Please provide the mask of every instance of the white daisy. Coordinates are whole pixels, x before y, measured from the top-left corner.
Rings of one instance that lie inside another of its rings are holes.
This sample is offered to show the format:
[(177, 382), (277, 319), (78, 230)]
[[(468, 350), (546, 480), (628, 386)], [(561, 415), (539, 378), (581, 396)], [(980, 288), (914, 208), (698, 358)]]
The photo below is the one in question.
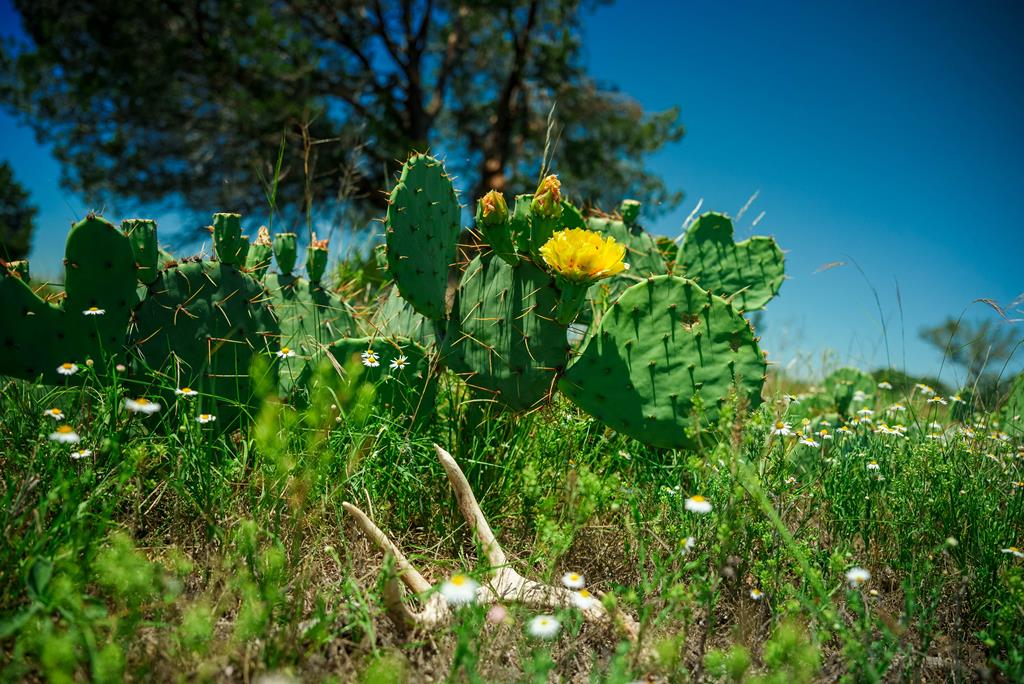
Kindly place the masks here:
[(50, 440), (62, 443), (76, 443), (81, 440), (79, 436), (70, 425), (65, 424), (55, 428), (57, 429), (48, 436)]
[(527, 631), (532, 637), (542, 639), (550, 639), (556, 636), (560, 630), (560, 623), (554, 616), (548, 615), (539, 615), (530, 620), (527, 627)]
[(687, 511), (703, 514), (710, 513), (712, 509), (712, 505), (703, 495), (693, 495), (685, 500), (684, 506)]
[(865, 392), (861, 390), (857, 390), (854, 394), (852, 400), (860, 403), (867, 401), (868, 396)]
[(906, 406), (900, 403), (895, 403), (888, 407), (887, 412), (906, 412)]
[(962, 396), (958, 393), (959, 394), (951, 395), (949, 397), (949, 401), (955, 403), (964, 403)]
[(59, 408), (50, 408), (43, 412), (45, 416), (49, 416), (55, 420), (61, 420), (65, 417), (63, 411)]
[(83, 314), (87, 316), (96, 316), (105, 314), (105, 310), (94, 306), (83, 311)]
[(886, 381), (882, 381), (877, 384), (877, 388), (884, 390), (891, 390), (893, 386), (890, 382)]
[(295, 350), (288, 347), (283, 347), (275, 353), (278, 358), (291, 358), (296, 356)]
[(785, 481), (785, 484), (789, 485), (793, 485), (797, 483), (797, 479), (793, 476), (788, 476)]
[(873, 460), (871, 460), (866, 466), (868, 470), (877, 471), (881, 468), (880, 467), (877, 461)]
[(772, 434), (776, 435), (787, 436), (791, 435), (792, 433), (790, 424), (780, 420), (775, 423), (772, 430)]
[(477, 590), (479, 586), (477, 582), (463, 574), (456, 574), (441, 584), (440, 592), (447, 602), (456, 606), (474, 603), (476, 599)]
[(365, 367), (375, 368), (380, 366), (379, 354), (371, 349), (361, 353), (360, 357), (363, 364)]
[(572, 595), (572, 601), (575, 606), (581, 610), (587, 610), (592, 608), (598, 604), (598, 600), (586, 589), (579, 589), (578, 591), (574, 591)]
[(158, 412), (162, 407), (159, 403), (142, 398), (136, 399), (125, 399), (124, 404), (125, 408), (135, 413), (140, 413), (148, 415)]
[(197, 391), (189, 387), (185, 387), (181, 388), (177, 388), (175, 391), (175, 394), (181, 396), (189, 397), (193, 397), (198, 395)]
[(925, 384), (917, 383), (914, 388), (919, 391), (923, 394), (927, 396), (931, 396), (935, 394), (935, 390), (931, 387)]
[(928, 399), (928, 403), (946, 405), (949, 403), (940, 395), (935, 395)]
[(56, 369), (58, 373), (62, 375), (69, 376), (74, 375), (80, 368), (74, 363), (63, 363)]
[(860, 567), (854, 567), (846, 572), (846, 578), (851, 588), (856, 589), (863, 585), (869, 580), (871, 576), (869, 571)]
[(211, 414), (203, 413), (196, 416), (196, 421), (201, 424), (207, 424), (212, 422), (216, 420), (216, 416)]
[(873, 416), (874, 412), (872, 409), (866, 408), (862, 408), (856, 412), (858, 416), (865, 418), (869, 418), (869, 417)]
[(1010, 547), (1001, 549), (1002, 553), (1010, 554), (1018, 558), (1024, 558), (1024, 552), (1019, 547)]
[(692, 536), (688, 536), (682, 541), (681, 545), (682, 549), (682, 553), (684, 556), (689, 554), (689, 553), (695, 546), (695, 538)]
[(850, 427), (846, 425), (841, 425), (836, 431), (845, 434), (849, 434), (853, 432), (853, 431)]
[(751, 599), (758, 601), (762, 600), (764, 596), (763, 592), (756, 588), (752, 588), (749, 593)]
[(89, 449), (82, 449), (70, 453), (70, 457), (73, 459), (78, 460), (90, 457), (92, 455), (92, 451)]
[(571, 589), (582, 589), (585, 585), (585, 580), (583, 576), (577, 573), (570, 572), (564, 574), (561, 579), (563, 585)]
[(390, 369), (395, 370), (401, 370), (405, 368), (408, 364), (408, 360), (405, 355), (401, 355), (391, 361), (389, 365)]
[(828, 430), (823, 428), (818, 433), (819, 437), (823, 440), (832, 440), (833, 436)]
[(801, 436), (798, 442), (802, 445), (808, 446), (812, 448), (819, 448), (821, 444), (809, 436)]

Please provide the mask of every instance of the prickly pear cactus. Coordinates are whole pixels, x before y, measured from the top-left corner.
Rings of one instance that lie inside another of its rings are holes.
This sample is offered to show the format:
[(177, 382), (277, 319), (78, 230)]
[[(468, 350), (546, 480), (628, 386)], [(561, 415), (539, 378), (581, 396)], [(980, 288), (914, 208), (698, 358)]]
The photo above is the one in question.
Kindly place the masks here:
[(838, 369), (825, 378), (824, 382), (826, 395), (830, 397), (836, 409), (841, 416), (849, 417), (864, 404), (856, 400), (861, 393), (867, 397), (877, 390), (876, 383), (872, 377), (856, 368), (847, 367)]
[[(175, 388), (190, 387), (204, 394), (203, 399), (217, 405), (210, 407), (222, 423), (239, 407), (244, 407), (252, 401), (250, 368), (255, 357), (262, 355), (268, 359), (279, 349), (280, 329), (264, 289), (258, 282), (233, 265), (220, 262), (194, 261), (166, 268), (150, 286), (147, 297), (136, 310), (136, 325), (131, 338), (131, 349), (137, 364), (149, 374), (170, 399)], [(276, 365), (268, 364), (271, 372), (276, 374)]]
[(495, 400), (515, 410), (531, 409), (546, 401), (552, 392), (557, 378), (566, 365), (568, 352), (566, 326), (556, 323), (554, 314), (559, 296), (553, 277), (526, 261), (515, 267), (490, 255), (475, 258), (464, 273), (459, 288), (458, 330), (449, 332), (453, 353), (458, 354), (458, 360), (448, 365), (469, 370), (464, 380), (481, 395)]
[(404, 165), (399, 181), (391, 193), (386, 219), (386, 239), (389, 269), (403, 297), (422, 315), (435, 320), (444, 319), (447, 313), (445, 296), (449, 266), (456, 260), (456, 249), (461, 220), (461, 211), (453, 186), (440, 161), (425, 155), (413, 154)]
[[(668, 275), (652, 277), (627, 289), (610, 309), (558, 384), (560, 389), (579, 407), (617, 431), (653, 446), (672, 448), (691, 446), (691, 440), (683, 428), (693, 427), (695, 419), (704, 425), (713, 422), (734, 385), (738, 386), (753, 406), (758, 406), (767, 366), (748, 322), (726, 301), (705, 291), (689, 280)], [(694, 397), (700, 394), (705, 413), (695, 417)]]
[(294, 275), (267, 274), (263, 281), (279, 324), (281, 333), (279, 347), (292, 350), (296, 355), (282, 360), (279, 379), (282, 392), (288, 394), (308, 363), (315, 366), (322, 354), (323, 347), (337, 339), (355, 334), (355, 323), (351, 314), (338, 295), (320, 285)]
[(158, 243), (156, 222), (150, 219), (127, 219), (122, 222), (122, 230), (129, 240), (136, 263), (138, 282), (144, 285), (151, 283), (158, 275), (160, 256)]
[(415, 311), (410, 304), (403, 299), (395, 286), (391, 286), (377, 308), (367, 327), (368, 333), (378, 337), (405, 337), (411, 339), (424, 346), (428, 346), (435, 343), (437, 338), (433, 322)]
[(437, 392), (436, 373), (431, 370), (432, 359), (424, 347), (407, 338), (401, 337), (388, 338), (372, 337), (341, 339), (328, 346), (327, 351), (339, 368), (346, 369), (354, 366), (362, 372), (357, 382), (374, 384), (376, 392), (377, 403), (401, 415), (417, 421), (433, 415)]
[(705, 213), (694, 222), (687, 232), (677, 258), (682, 265), (682, 274), (714, 293), (727, 298), (733, 297), (735, 305), (743, 311), (762, 309), (780, 290), (784, 277), (784, 255), (772, 237), (754, 236), (738, 243), (733, 242), (733, 223), (726, 215), (717, 213)]
[(136, 261), (129, 238), (104, 219), (91, 215), (73, 226), (68, 236), (65, 255), (65, 298), (58, 304), (42, 300), (17, 270), (0, 267), (0, 374), (29, 379), (40, 377), (45, 384), (63, 384), (69, 377), (58, 372), (58, 367), (66, 363), (81, 367), (88, 359), (95, 362), (94, 370), (101, 375), (122, 351), (132, 310), (136, 303)]

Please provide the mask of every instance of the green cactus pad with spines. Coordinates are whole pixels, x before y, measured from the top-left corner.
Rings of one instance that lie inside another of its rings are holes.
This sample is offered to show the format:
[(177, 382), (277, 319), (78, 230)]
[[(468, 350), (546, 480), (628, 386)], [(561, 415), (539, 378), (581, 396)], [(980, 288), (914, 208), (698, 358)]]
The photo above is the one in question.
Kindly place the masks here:
[(589, 217), (587, 221), (587, 228), (613, 238), (626, 247), (625, 261), (631, 268), (618, 277), (634, 280), (667, 273), (667, 267), (654, 238), (637, 225), (627, 225), (623, 220), (607, 217)]
[(461, 211), (453, 186), (440, 161), (425, 155), (414, 155), (404, 164), (399, 181), (391, 192), (386, 219), (386, 237), (389, 269), (402, 295), (418, 312), (431, 319), (440, 320), (446, 317), (446, 289), (449, 266), (456, 260), (456, 250), (461, 220)]
[(410, 304), (402, 298), (397, 288), (393, 286), (388, 289), (387, 294), (380, 303), (367, 327), (370, 334), (379, 337), (405, 337), (411, 339), (424, 346), (429, 346), (437, 340), (433, 322), (415, 311)]
[(295, 265), (297, 258), (297, 235), (294, 233), (281, 233), (274, 236), (273, 241), (273, 252), (280, 274), (285, 275), (290, 275)]
[(243, 250), (247, 250), (248, 243), (241, 233), (241, 218), (239, 214), (229, 213), (218, 213), (213, 215), (213, 240), (217, 259), (223, 263), (235, 265), (244, 264)]
[(279, 324), (281, 333), (278, 348), (289, 348), (295, 350), (297, 356), (281, 360), (280, 383), (282, 392), (287, 394), (307, 365), (316, 365), (326, 345), (342, 337), (347, 337), (356, 334), (354, 318), (338, 296), (320, 285), (310, 283), (307, 279), (289, 275), (268, 274), (263, 281)]
[[(0, 374), (29, 379), (40, 377), (46, 384), (63, 384), (69, 379), (55, 372), (58, 366), (67, 362), (82, 366), (88, 360), (96, 361), (95, 372), (102, 375), (123, 350), (129, 321), (137, 300), (135, 259), (129, 239), (105, 219), (90, 215), (72, 227), (67, 239), (65, 255), (65, 298), (57, 305), (43, 300), (33, 290), (29, 283), (7, 268), (0, 268)], [(104, 311), (98, 315), (84, 315), (91, 308)]]
[[(165, 269), (150, 286), (147, 297), (136, 310), (136, 324), (131, 339), (132, 352), (139, 366), (148, 371), (168, 401), (173, 401), (173, 389), (188, 386), (203, 394), (204, 409), (218, 415), (218, 425), (233, 422), (237, 408), (251, 405), (253, 392), (250, 377), (250, 367), (257, 356), (269, 357), (278, 347), (281, 332), (266, 293), (260, 283), (233, 265), (220, 262), (193, 261)], [(276, 376), (276, 364), (266, 364), (270, 372)]]
[(743, 311), (761, 310), (779, 291), (784, 279), (784, 254), (772, 237), (754, 236), (738, 243), (733, 241), (733, 223), (726, 215), (711, 212), (701, 215), (687, 231), (677, 257), (680, 267), (679, 272), (716, 294), (733, 300), (735, 305)]
[(328, 258), (328, 252), (324, 249), (311, 249), (307, 250), (307, 259), (306, 266), (307, 274), (311, 283), (319, 284), (326, 270)]
[(270, 264), (272, 252), (272, 247), (269, 245), (254, 243), (250, 245), (246, 258), (245, 266), (247, 271), (256, 279), (262, 279), (265, 275)]
[(122, 221), (122, 230), (129, 239), (136, 263), (138, 282), (144, 285), (151, 283), (159, 274), (160, 253), (157, 237), (157, 226), (155, 221), (150, 219), (127, 219)]
[(667, 275), (653, 277), (631, 287), (614, 303), (559, 382), (559, 387), (578, 407), (618, 431), (654, 447), (679, 448), (693, 445), (685, 430), (694, 427), (694, 398), (699, 392), (705, 413), (697, 418), (702, 426), (712, 423), (735, 385), (744, 393), (752, 407), (758, 405), (767, 367), (748, 322), (726, 300), (708, 293), (689, 280)]
[(481, 395), (495, 400), (515, 410), (528, 410), (545, 402), (553, 390), (555, 381), (567, 363), (568, 351), (565, 326), (554, 321), (559, 292), (552, 277), (531, 264), (524, 262), (514, 268), (500, 259), (489, 256), (474, 258), (463, 275), (459, 290), (459, 328), (452, 342), (452, 349), (459, 357), (458, 362), (448, 366), (469, 369), (464, 380)]
[[(431, 369), (432, 358), (425, 348), (410, 339), (402, 337), (390, 338), (364, 337), (339, 340), (326, 347), (328, 352), (341, 369), (348, 368), (357, 364), (361, 374), (357, 382), (372, 382), (376, 391), (376, 403), (400, 415), (412, 418), (418, 421), (434, 414), (437, 390), (436, 371)], [(370, 367), (363, 363), (361, 355), (370, 349), (378, 355), (377, 366)], [(401, 356), (406, 356), (405, 368), (392, 368), (392, 363)], [(308, 373), (303, 380), (310, 377)]]

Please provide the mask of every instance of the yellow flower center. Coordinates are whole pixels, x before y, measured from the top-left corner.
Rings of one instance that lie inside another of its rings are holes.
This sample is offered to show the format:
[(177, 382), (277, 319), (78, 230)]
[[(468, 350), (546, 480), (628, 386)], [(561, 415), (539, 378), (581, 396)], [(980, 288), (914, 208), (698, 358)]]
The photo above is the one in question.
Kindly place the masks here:
[(585, 589), (582, 589), (578, 591), (578, 595), (581, 597), (585, 598), (589, 598), (591, 595), (589, 591)]
[(604, 237), (594, 231), (574, 228), (557, 231), (539, 250), (544, 262), (557, 274), (572, 282), (588, 282), (615, 275), (625, 270), (625, 246), (616, 242), (612, 236)]
[(70, 370), (73, 366), (73, 364), (71, 363), (63, 363), (60, 367), (66, 370)]
[(63, 425), (58, 427), (56, 431), (62, 434), (68, 434), (73, 432), (72, 426), (67, 425)]
[(136, 400), (137, 405), (142, 405), (144, 406), (149, 404), (150, 403), (148, 399), (142, 398), (140, 398)]
[(467, 578), (461, 574), (455, 574), (450, 580), (451, 584), (458, 586), (465, 584)]
[(290, 353), (291, 349), (287, 347), (283, 347), (281, 350), (282, 355), (283, 354), (286, 354)]
[(192, 391), (192, 389), (188, 387), (184, 387), (183, 389), (182, 387), (182, 393), (187, 394), (191, 393)]
[(701, 495), (695, 495), (691, 497), (691, 501), (695, 502), (696, 503), (702, 503), (707, 500)]

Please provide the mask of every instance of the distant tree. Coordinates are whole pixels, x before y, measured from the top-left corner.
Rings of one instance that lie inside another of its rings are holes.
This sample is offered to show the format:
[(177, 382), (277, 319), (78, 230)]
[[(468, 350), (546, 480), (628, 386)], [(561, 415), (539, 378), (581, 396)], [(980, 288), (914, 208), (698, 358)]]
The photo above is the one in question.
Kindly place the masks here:
[(38, 209), (29, 203), (29, 194), (14, 177), (13, 170), (7, 161), (0, 161), (0, 260), (13, 261), (26, 258), (30, 252), (32, 234), (35, 227), (35, 219)]
[(920, 331), (921, 338), (943, 353), (949, 361), (965, 370), (967, 386), (973, 385), (987, 372), (997, 374), (1024, 338), (1024, 329), (1005, 320), (986, 319), (978, 320), (951, 318), (937, 325), (924, 328)]
[[(582, 64), (581, 13), (601, 3), (591, 0), (494, 0), (487, 2), (448, 0), (217, 0), (129, 2), (110, 0), (15, 0), (28, 40), (0, 54), (0, 99), (49, 144), (63, 165), (64, 187), (85, 193), (95, 204), (110, 196), (179, 204), (201, 212), (266, 210), (263, 182), (272, 176), (283, 134), (286, 141), (279, 198), (297, 210), (343, 196), (378, 214), (396, 170), (409, 151), (429, 149), (444, 158), (474, 199), (492, 187), (512, 192), (533, 191), (549, 139), (555, 146), (553, 167), (574, 199), (612, 208), (624, 194), (646, 201), (650, 209), (669, 209), (682, 199), (644, 166), (645, 157), (683, 136), (678, 109), (648, 113), (635, 100), (593, 80)], [(554, 103), (557, 126), (549, 133), (548, 116)]]

